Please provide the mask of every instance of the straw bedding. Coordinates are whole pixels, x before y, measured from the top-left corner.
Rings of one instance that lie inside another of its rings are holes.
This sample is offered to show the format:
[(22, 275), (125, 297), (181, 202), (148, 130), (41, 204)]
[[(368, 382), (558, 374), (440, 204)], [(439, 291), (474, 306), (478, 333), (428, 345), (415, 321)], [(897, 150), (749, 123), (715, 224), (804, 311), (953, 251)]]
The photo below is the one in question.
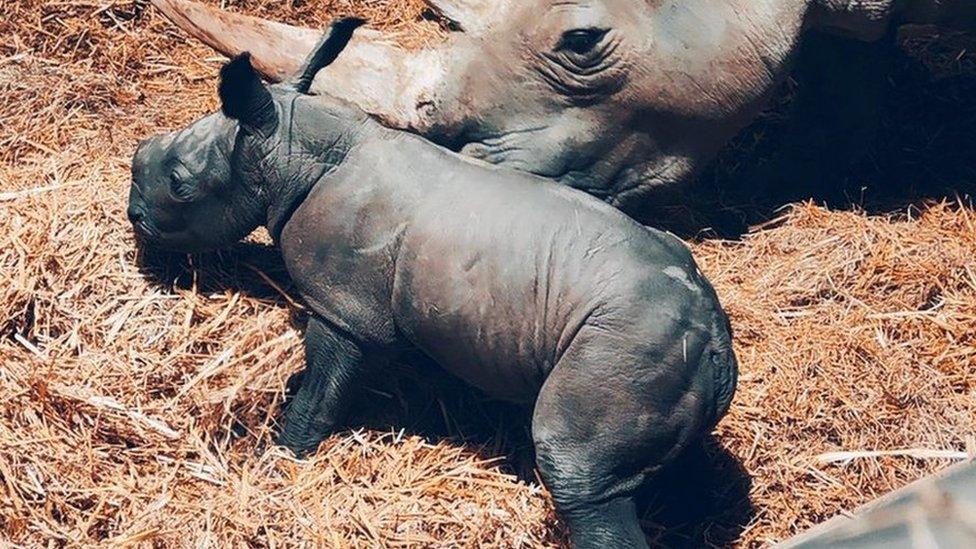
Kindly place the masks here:
[[(566, 537), (526, 458), (524, 411), (507, 409), (440, 377), (429, 365), (398, 365), (394, 374), (371, 383), (356, 407), (356, 422), (373, 428), (346, 431), (330, 438), (312, 460), (297, 463), (269, 442), (289, 377), (301, 368), (303, 312), (277, 256), (261, 234), (225, 253), (189, 258), (138, 257), (125, 220), (129, 156), (137, 138), (180, 125), (215, 107), (214, 78), (220, 60), (201, 46), (189, 42), (142, 1), (7, 0), (0, 29), (0, 268), (0, 542), (32, 546), (142, 543), (163, 546), (244, 544), (271, 547), (303, 542), (331, 546), (560, 546)], [(692, 246), (732, 316), (743, 377), (731, 412), (702, 450), (690, 455), (647, 496), (646, 530), (661, 544), (756, 546), (780, 540), (972, 453), (976, 406), (976, 214), (963, 197), (885, 216), (799, 204), (738, 241), (702, 240)], [(234, 2), (234, 8), (281, 19), (315, 21), (331, 10), (362, 13), (414, 43), (437, 39), (438, 25), (423, 19), (421, 0), (278, 2)]]

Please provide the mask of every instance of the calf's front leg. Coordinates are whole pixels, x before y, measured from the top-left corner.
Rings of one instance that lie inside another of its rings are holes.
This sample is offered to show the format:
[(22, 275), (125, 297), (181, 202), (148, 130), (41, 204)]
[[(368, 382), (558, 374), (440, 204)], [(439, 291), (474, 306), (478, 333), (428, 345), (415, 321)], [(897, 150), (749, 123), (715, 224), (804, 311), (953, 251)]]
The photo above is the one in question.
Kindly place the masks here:
[(316, 451), (320, 442), (336, 429), (343, 416), (352, 392), (353, 386), (364, 366), (364, 355), (359, 345), (324, 320), (313, 316), (308, 323), (305, 337), (306, 357), (306, 369), (298, 391), (285, 411), (282, 429), (277, 439), (277, 443), (290, 449), (300, 456)]

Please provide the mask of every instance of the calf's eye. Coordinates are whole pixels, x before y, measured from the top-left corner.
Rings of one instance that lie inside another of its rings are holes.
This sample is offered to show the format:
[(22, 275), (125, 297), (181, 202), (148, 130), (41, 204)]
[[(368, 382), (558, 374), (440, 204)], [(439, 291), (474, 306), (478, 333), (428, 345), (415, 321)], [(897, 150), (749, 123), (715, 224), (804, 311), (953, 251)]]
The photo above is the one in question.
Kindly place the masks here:
[(182, 201), (190, 201), (193, 197), (192, 190), (192, 186), (177, 173), (171, 173), (169, 178), (171, 195), (176, 199)]
[(606, 30), (591, 28), (585, 29), (576, 29), (568, 31), (563, 34), (559, 44), (556, 50), (567, 50), (580, 55), (588, 53), (594, 49), (601, 41), (608, 31)]

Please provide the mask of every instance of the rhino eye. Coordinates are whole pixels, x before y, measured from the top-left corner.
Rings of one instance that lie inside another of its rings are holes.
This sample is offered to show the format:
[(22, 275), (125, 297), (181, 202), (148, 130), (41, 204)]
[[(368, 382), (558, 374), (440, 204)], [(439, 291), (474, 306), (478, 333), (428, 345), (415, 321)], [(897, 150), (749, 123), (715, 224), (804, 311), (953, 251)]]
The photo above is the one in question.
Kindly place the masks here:
[(169, 179), (171, 196), (180, 201), (191, 201), (193, 198), (193, 192), (192, 185), (186, 181), (177, 173), (173, 171), (170, 175)]
[(560, 93), (581, 104), (595, 101), (619, 90), (626, 81), (628, 63), (626, 53), (620, 46), (622, 42), (621, 37), (610, 29), (590, 27), (571, 30), (564, 33), (554, 51), (540, 51), (541, 62), (534, 66), (543, 79)]
[(586, 29), (575, 29), (564, 33), (556, 50), (567, 50), (580, 55), (588, 53), (594, 49), (601, 41), (608, 31), (592, 28)]

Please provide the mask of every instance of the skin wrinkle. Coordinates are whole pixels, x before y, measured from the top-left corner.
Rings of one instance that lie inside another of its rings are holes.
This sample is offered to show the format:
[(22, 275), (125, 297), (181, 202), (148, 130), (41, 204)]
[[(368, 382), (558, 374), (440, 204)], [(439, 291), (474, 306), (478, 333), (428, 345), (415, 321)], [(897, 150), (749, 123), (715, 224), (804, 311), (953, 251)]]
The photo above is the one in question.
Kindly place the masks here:
[(609, 40), (604, 37), (603, 51), (599, 52), (592, 63), (587, 66), (581, 66), (572, 59), (570, 55), (563, 52), (541, 52), (540, 57), (542, 63), (535, 68), (555, 90), (567, 96), (574, 104), (581, 105), (602, 100), (623, 88), (626, 84), (627, 64), (625, 57), (615, 56), (620, 42), (620, 38), (611, 35)]
[(586, 326), (596, 329), (599, 325), (600, 309), (607, 305), (603, 303), (593, 303), (586, 307), (578, 319), (570, 319), (563, 328), (558, 339), (557, 349), (554, 364), (561, 362), (567, 350), (572, 342), (575, 341), (581, 330)]
[[(536, 298), (536, 311), (541, 311), (541, 316), (537, 313), (533, 337), (535, 349), (540, 350), (552, 349), (555, 353), (537, 352), (536, 361), (537, 365), (536, 376), (538, 380), (543, 380), (558, 360), (558, 349), (550, 345), (548, 335), (555, 325), (562, 320), (559, 311), (551, 311), (556, 305), (556, 301), (551, 297), (555, 287), (553, 283), (556, 274), (556, 238), (548, 238), (543, 263), (533, 281), (534, 291)], [(543, 300), (541, 305), (537, 302), (540, 292)], [(539, 291), (539, 280), (542, 280), (542, 292)]]
[(522, 150), (523, 148), (519, 146), (520, 142), (533, 139), (535, 134), (546, 131), (548, 127), (534, 126), (536, 127), (524, 128), (515, 130), (501, 134), (487, 135), (480, 137), (472, 137), (470, 142), (465, 147), (463, 152), (470, 155), (483, 160), (496, 151), (501, 151)]
[(580, 56), (560, 50), (554, 52), (541, 52), (541, 58), (567, 71), (567, 76), (579, 78), (581, 82), (586, 77), (594, 76), (609, 70), (622, 61), (615, 55), (621, 40), (614, 34), (607, 33), (602, 39), (601, 51), (595, 52), (590, 59), (573, 59)]
[(622, 180), (628, 183), (617, 189), (617, 195), (609, 202), (615, 206), (625, 203), (629, 196), (646, 192), (650, 188), (667, 184), (678, 180), (678, 175), (672, 175), (671, 172), (676, 171), (680, 174), (685, 168), (681, 165), (688, 160), (676, 154), (668, 157), (665, 165), (651, 169), (651, 174), (634, 172), (628, 177), (623, 177)]
[(288, 155), (286, 160), (289, 168), (293, 152), (292, 148), (292, 144), (294, 140), (294, 127), (296, 103), (299, 96), (296, 95), (290, 99), (289, 103), (288, 130), (286, 138)]
[[(313, 155), (303, 148), (296, 152), (292, 150), (292, 143), (298, 141), (294, 136), (295, 109), (300, 96), (296, 95), (290, 99), (288, 134), (286, 138), (287, 146), (286, 162), (287, 170), (298, 184), (290, 186), (300, 188), (299, 192), (286, 192), (287, 183), (281, 184), (275, 194), (286, 197), (285, 204), (271, 204), (268, 209), (269, 215), (267, 222), (270, 234), (275, 242), (279, 241), (281, 230), (294, 212), (316, 185), (338, 166), (349, 152), (349, 147), (343, 146), (343, 141), (348, 139), (343, 131), (331, 136), (331, 143), (322, 148)], [(305, 172), (313, 170), (318, 172), (310, 179), (315, 182), (310, 185), (302, 185), (301, 182), (310, 180)], [(293, 167), (292, 163), (295, 158), (313, 159), (313, 163), (299, 161), (297, 170)], [(274, 219), (270, 218), (274, 213)]]
[[(609, 71), (616, 66), (626, 62), (625, 54), (618, 54), (619, 49), (622, 39), (618, 34), (612, 31), (607, 31), (603, 37), (600, 51), (589, 59), (582, 59), (583, 63), (574, 62), (572, 55), (562, 52), (555, 57), (560, 60), (560, 64), (578, 76), (592, 76), (601, 72)], [(545, 54), (546, 57), (552, 59), (551, 54)]]

